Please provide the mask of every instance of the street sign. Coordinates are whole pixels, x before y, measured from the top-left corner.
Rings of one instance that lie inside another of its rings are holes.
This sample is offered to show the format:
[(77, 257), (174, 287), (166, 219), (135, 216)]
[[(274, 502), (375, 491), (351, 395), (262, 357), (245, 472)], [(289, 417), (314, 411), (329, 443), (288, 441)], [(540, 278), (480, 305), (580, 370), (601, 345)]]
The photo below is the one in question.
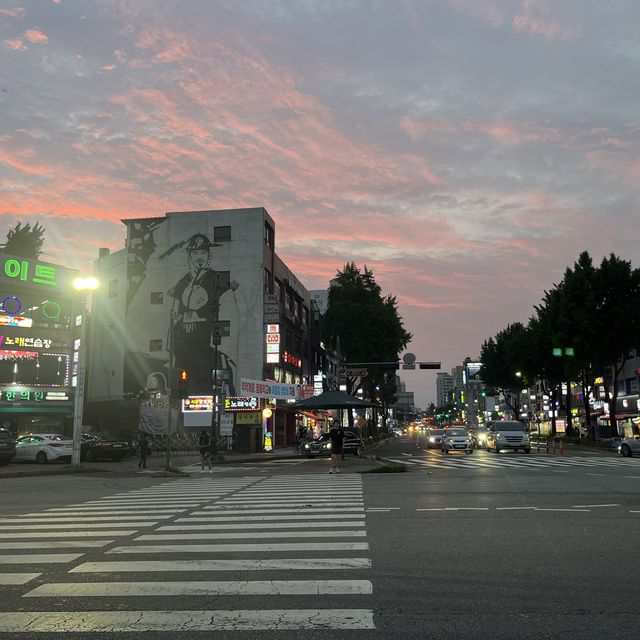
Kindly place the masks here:
[(344, 370), (344, 375), (351, 377), (368, 377), (368, 370), (360, 368), (359, 369), (353, 368), (348, 368)]
[(278, 313), (274, 313), (276, 314), (264, 314), (264, 316), (263, 320), (265, 324), (275, 323), (279, 323), (280, 317)]

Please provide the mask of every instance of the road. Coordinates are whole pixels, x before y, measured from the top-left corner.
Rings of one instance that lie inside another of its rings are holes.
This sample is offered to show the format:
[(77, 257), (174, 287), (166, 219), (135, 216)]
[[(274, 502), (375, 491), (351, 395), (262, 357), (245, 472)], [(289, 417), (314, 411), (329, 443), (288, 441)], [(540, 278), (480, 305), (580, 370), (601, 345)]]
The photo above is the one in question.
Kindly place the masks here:
[(214, 638), (246, 640), (363, 638), (379, 640), (415, 638), (635, 638), (640, 620), (637, 597), (640, 587), (636, 548), (640, 519), (640, 461), (598, 453), (558, 457), (477, 451), (471, 456), (423, 451), (409, 438), (388, 443), (380, 450), (386, 456), (407, 461), (410, 472), (394, 474), (349, 473), (323, 474), (325, 461), (253, 465), (179, 479), (155, 478), (145, 473), (122, 478), (103, 474), (26, 478), (2, 478), (0, 638), (92, 640), (111, 638), (180, 639)]

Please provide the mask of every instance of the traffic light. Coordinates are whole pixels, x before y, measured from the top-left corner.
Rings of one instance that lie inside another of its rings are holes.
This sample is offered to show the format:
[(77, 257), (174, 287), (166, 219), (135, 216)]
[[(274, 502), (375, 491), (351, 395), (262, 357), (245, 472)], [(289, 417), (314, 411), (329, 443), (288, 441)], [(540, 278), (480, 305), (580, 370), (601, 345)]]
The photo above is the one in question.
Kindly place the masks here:
[(178, 398), (185, 399), (189, 397), (189, 378), (187, 370), (181, 369), (178, 374)]

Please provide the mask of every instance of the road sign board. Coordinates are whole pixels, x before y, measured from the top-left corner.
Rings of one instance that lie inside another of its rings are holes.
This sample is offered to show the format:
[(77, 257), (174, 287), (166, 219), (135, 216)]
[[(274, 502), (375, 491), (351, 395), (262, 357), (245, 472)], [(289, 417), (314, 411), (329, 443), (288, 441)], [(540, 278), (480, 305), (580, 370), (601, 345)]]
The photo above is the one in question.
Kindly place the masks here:
[(344, 372), (346, 376), (353, 377), (367, 377), (368, 373), (368, 369), (358, 368), (359, 369), (353, 368), (347, 368)]

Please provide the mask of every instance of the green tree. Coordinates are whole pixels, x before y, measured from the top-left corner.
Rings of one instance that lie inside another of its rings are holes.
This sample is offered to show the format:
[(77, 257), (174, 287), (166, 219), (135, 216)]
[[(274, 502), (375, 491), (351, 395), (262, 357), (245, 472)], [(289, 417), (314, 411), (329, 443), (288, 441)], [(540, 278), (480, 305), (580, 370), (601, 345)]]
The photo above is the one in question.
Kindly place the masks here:
[(481, 364), (480, 376), (484, 383), (494, 388), (503, 395), (505, 403), (518, 419), (520, 412), (520, 394), (526, 386), (527, 377), (526, 372), (528, 345), (528, 335), (527, 330), (521, 323), (515, 322), (482, 344), (480, 356)]
[(16, 226), (10, 229), (7, 234), (7, 241), (2, 250), (4, 253), (21, 257), (38, 259), (40, 256), (44, 242), (44, 227), (37, 222), (32, 227), (30, 223), (23, 225), (19, 221)]
[[(393, 295), (383, 296), (380, 287), (376, 282), (372, 271), (365, 266), (362, 272), (354, 263), (348, 263), (337, 274), (329, 290), (327, 310), (321, 320), (321, 335), (328, 348), (340, 352), (341, 360), (348, 362), (397, 362), (401, 352), (413, 338), (405, 329), (399, 314), (397, 300)], [(369, 398), (375, 398), (380, 386), (386, 399), (391, 401), (395, 394), (395, 376), (379, 367), (368, 367), (368, 375), (365, 379), (347, 378), (347, 393), (355, 393), (361, 386)]]

